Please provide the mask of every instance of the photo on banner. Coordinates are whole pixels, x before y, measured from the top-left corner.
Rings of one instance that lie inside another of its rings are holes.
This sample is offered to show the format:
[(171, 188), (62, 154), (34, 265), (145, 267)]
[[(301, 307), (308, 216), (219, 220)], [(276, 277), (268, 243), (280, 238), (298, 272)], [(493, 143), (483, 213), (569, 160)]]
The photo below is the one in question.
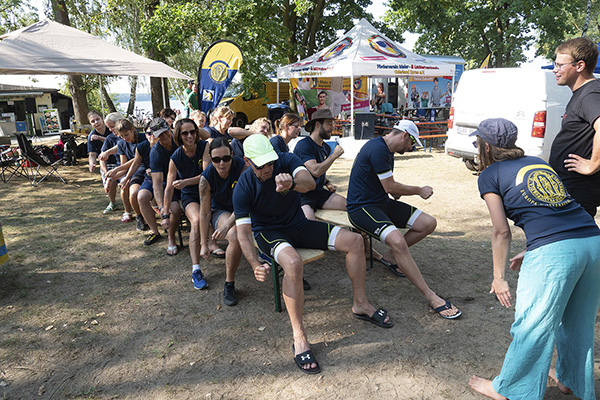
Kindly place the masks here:
[(441, 76), (439, 77), (410, 77), (408, 80), (408, 101), (407, 108), (411, 108), (416, 109), (421, 108), (442, 107), (449, 108), (452, 101), (452, 94), (455, 88), (452, 87), (452, 76)]
[[(290, 79), (293, 93), (296, 101), (298, 114), (307, 122), (315, 111), (326, 108), (330, 109), (333, 115), (344, 120), (350, 114), (351, 108), (351, 79), (338, 77), (328, 78), (320, 78), (294, 78)], [(367, 77), (363, 77), (354, 78), (354, 112), (360, 112), (369, 111), (369, 99), (367, 83)]]

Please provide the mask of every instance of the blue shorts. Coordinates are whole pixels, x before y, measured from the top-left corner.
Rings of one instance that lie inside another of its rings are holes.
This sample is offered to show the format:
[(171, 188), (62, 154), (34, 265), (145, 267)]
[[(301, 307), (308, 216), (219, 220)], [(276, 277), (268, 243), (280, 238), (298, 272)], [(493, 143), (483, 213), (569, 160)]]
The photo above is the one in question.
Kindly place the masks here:
[(224, 210), (220, 210), (216, 209), (211, 211), (211, 225), (216, 231), (218, 223), (220, 217), (224, 214), (232, 214), (232, 212)]
[(153, 190), (153, 185), (151, 179), (152, 178), (146, 178), (141, 185), (139, 189), (139, 191), (143, 190), (147, 190), (148, 191), (152, 194), (152, 198), (154, 197)]
[(388, 203), (382, 206), (376, 205), (368, 205), (348, 213), (349, 219), (353, 226), (384, 242), (387, 236), (390, 232), (399, 228), (406, 228), (410, 229), (418, 217), (423, 212), (414, 207), (402, 202), (389, 199)]
[(183, 209), (185, 210), (187, 206), (191, 203), (196, 203), (200, 204), (200, 201), (198, 192), (193, 192), (195, 193), (188, 193), (182, 194), (181, 200)]

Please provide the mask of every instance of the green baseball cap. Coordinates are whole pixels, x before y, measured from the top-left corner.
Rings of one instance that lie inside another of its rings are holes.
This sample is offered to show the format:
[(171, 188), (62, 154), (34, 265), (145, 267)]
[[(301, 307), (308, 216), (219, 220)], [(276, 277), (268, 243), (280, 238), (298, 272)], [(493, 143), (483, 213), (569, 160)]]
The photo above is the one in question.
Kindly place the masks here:
[(274, 150), (268, 138), (261, 134), (253, 134), (246, 138), (243, 143), (244, 153), (245, 157), (249, 158), (255, 165), (259, 167), (278, 159), (278, 155)]

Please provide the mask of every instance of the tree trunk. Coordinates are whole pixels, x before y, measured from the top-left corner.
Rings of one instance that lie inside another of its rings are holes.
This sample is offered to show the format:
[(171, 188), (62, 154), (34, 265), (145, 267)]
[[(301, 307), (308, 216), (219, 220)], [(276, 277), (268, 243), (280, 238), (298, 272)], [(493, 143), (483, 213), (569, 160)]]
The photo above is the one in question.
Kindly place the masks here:
[(134, 114), (134, 112), (136, 97), (137, 83), (138, 77), (136, 76), (131, 76), (130, 79), (131, 88), (130, 93), (130, 97), (126, 113), (129, 117), (130, 116)]
[[(82, 125), (88, 123), (87, 116), (89, 109), (87, 98), (87, 93), (83, 87), (83, 81), (81, 76), (75, 75), (68, 75), (69, 88), (71, 93), (76, 121)], [(56, 22), (69, 26), (71, 26), (65, 0), (51, 0), (52, 8)]]
[(110, 112), (117, 112), (117, 110), (109, 94), (106, 89), (105, 85), (101, 83), (101, 92), (104, 100), (109, 111)]
[[(162, 78), (154, 77), (150, 77), (150, 89), (153, 112), (153, 115), (157, 116), (162, 109), (168, 106), (164, 104), (163, 97), (163, 90), (161, 82)], [(156, 9), (160, 4), (160, 0), (151, 0), (146, 6), (146, 13), (150, 18), (153, 16)], [(148, 57), (151, 59), (162, 62), (166, 61), (154, 46), (148, 49)], [(164, 86), (165, 93), (168, 99), (168, 87), (166, 82)]]

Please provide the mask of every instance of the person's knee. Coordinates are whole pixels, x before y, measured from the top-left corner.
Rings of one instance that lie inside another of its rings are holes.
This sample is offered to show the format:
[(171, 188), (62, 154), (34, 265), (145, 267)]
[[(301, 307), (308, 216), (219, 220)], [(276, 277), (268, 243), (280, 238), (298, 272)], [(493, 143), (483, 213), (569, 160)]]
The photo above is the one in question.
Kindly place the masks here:
[(396, 230), (396, 231), (390, 233), (386, 239), (386, 244), (391, 247), (394, 252), (401, 252), (399, 253), (409, 252), (409, 248), (407, 243), (404, 237), (400, 232)]
[(142, 204), (148, 203), (149, 204), (152, 199), (152, 195), (149, 191), (145, 190), (140, 190), (138, 193), (138, 201)]
[(229, 244), (229, 246), (239, 246), (239, 244), (237, 236), (237, 232), (234, 226), (233, 228), (229, 229), (228, 234), (227, 232), (226, 239), (228, 240)]
[(284, 264), (281, 266), (284, 267), (285, 277), (290, 279), (294, 281), (301, 281), (303, 276), (303, 264), (301, 258), (297, 255), (294, 257), (292, 257), (284, 261)]
[(355, 253), (363, 255), (364, 251), (364, 241), (362, 237), (359, 233), (352, 232), (347, 230), (340, 230), (337, 237), (335, 245), (336, 250), (344, 251), (350, 253)]

